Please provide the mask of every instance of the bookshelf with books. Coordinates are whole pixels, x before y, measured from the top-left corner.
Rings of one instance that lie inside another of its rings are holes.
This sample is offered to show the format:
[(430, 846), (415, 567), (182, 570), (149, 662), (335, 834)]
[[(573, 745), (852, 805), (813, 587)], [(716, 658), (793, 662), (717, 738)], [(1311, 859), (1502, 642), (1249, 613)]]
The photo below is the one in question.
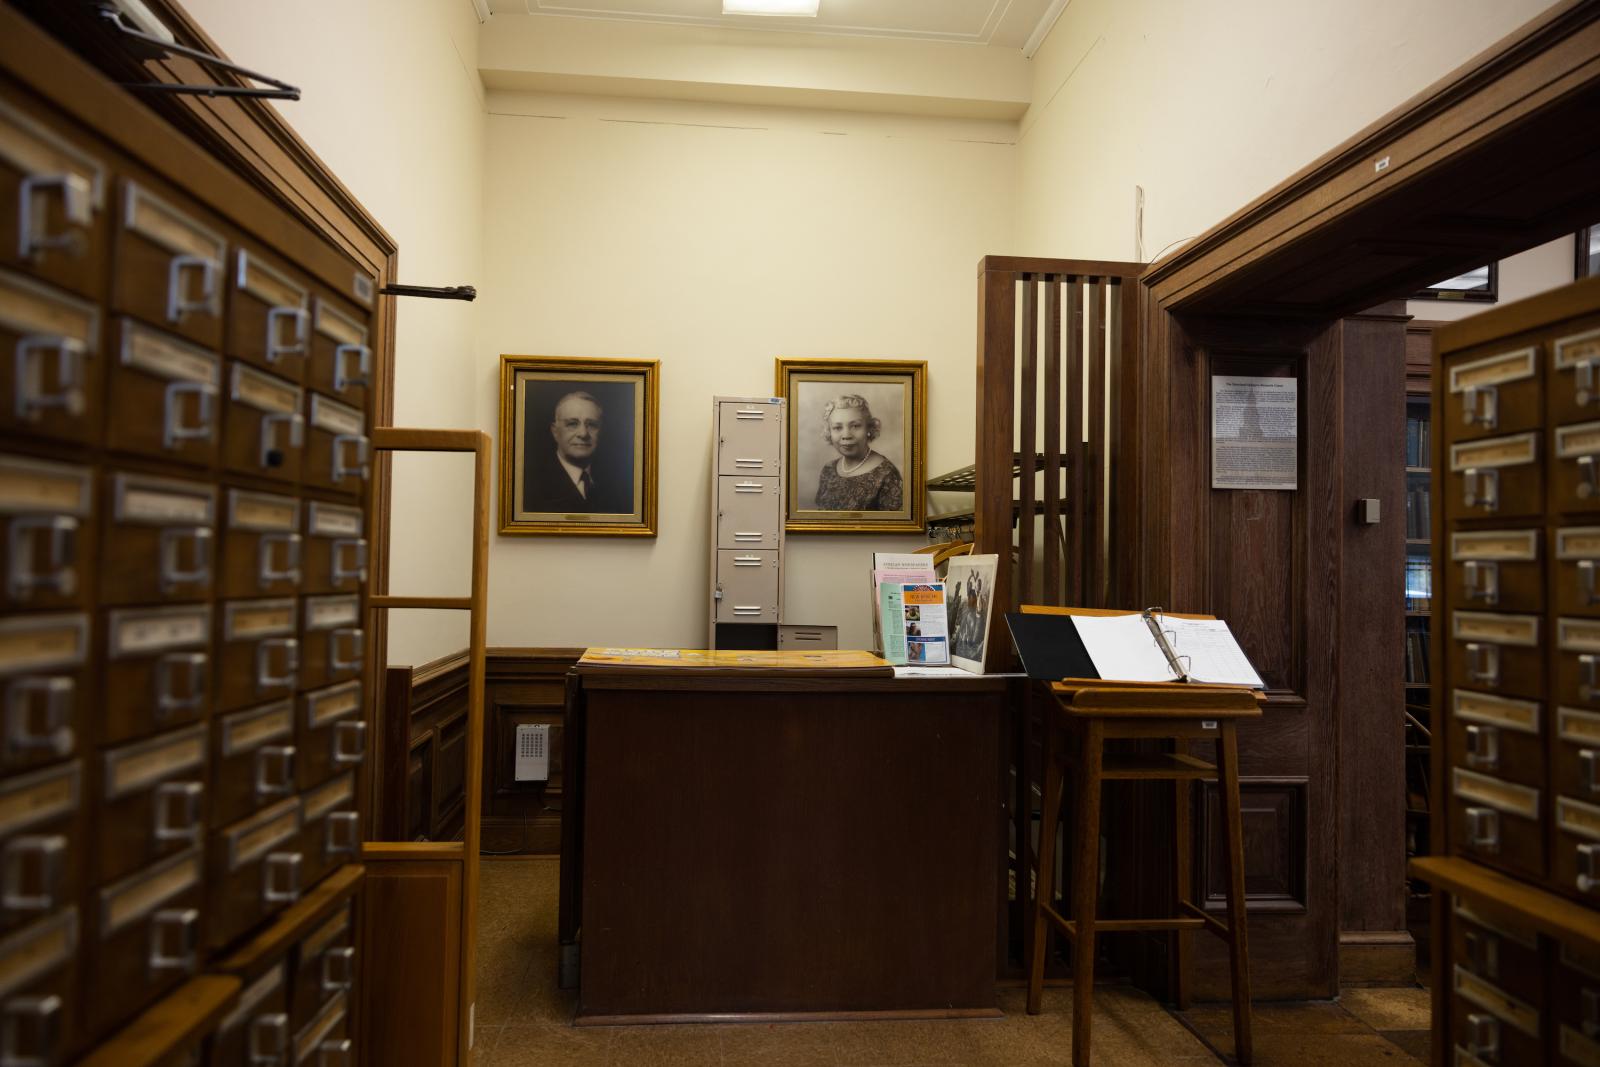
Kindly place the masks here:
[[(1431, 324), (1413, 321), (1408, 328), (1405, 454), (1405, 552), (1403, 602), (1405, 617), (1405, 645), (1403, 657), (1406, 818), (1406, 853), (1409, 858), (1430, 852), (1430, 769), (1432, 734), (1429, 661), (1433, 602), (1431, 524), (1432, 455), (1431, 438)], [(1429, 886), (1415, 879), (1408, 879), (1408, 924), (1418, 942), (1419, 955), (1425, 958), (1430, 950), (1428, 920)]]

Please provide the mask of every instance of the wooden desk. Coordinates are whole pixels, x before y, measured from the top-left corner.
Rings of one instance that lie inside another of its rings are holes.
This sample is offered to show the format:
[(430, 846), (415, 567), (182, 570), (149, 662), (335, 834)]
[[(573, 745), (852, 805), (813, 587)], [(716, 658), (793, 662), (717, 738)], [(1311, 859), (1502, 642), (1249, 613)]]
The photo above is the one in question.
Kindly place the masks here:
[(996, 1015), (996, 972), (1005, 931), (1005, 728), (1011, 680), (997, 678), (915, 680), (828, 672), (692, 673), (663, 668), (584, 666), (569, 675), (561, 907), (563, 985), (579, 985), (578, 1024), (722, 1018)]

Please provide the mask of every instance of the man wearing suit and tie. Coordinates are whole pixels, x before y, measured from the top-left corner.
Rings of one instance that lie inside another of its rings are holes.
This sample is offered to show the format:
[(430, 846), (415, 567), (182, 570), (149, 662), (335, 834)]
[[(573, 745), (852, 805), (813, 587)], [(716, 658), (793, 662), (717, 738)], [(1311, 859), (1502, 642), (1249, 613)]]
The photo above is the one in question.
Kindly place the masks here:
[(589, 392), (579, 390), (566, 393), (556, 403), (549, 429), (555, 446), (548, 450), (531, 445), (525, 476), (525, 506), (529, 511), (552, 513), (582, 513), (625, 514), (632, 512), (632, 486), (616, 473), (594, 462), (603, 431), (604, 413), (599, 401)]

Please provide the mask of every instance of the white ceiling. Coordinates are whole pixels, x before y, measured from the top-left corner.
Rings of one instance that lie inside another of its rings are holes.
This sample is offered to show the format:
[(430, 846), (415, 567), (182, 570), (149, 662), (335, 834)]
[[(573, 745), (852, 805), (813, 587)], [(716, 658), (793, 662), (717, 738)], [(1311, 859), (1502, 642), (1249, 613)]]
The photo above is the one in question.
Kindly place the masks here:
[(885, 37), (987, 44), (1021, 49), (1046, 17), (1058, 12), (1062, 4), (1046, 0), (821, 0), (819, 17), (723, 16), (721, 0), (490, 0), (489, 7), (494, 14), (532, 14), (790, 32)]

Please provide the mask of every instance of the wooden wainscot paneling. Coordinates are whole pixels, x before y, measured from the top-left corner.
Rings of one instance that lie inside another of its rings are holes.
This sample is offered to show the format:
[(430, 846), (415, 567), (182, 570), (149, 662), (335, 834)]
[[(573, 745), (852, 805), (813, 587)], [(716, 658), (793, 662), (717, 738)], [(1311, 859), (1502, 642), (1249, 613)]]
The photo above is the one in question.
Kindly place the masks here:
[(464, 820), (465, 730), (467, 709), (468, 661), (465, 650), (417, 667), (389, 667), (386, 674), (384, 692), (386, 710), (382, 745), (379, 825), (385, 839), (418, 841), (459, 840)]
[(367, 1064), (456, 1064), (460, 1025), (461, 931), (463, 927), (463, 845), (458, 842), (420, 842), (416, 843), (367, 843), (362, 852), (367, 875), (364, 909), (361, 975), (363, 1035), (361, 1042)]
[[(482, 832), (483, 849), (487, 853), (559, 854), (560, 850), (560, 825), (563, 796), (563, 750), (565, 678), (584, 650), (497, 647), (488, 649), (486, 672), (486, 705)], [(520, 782), (515, 780), (515, 737), (518, 724), (550, 724), (548, 781)]]

